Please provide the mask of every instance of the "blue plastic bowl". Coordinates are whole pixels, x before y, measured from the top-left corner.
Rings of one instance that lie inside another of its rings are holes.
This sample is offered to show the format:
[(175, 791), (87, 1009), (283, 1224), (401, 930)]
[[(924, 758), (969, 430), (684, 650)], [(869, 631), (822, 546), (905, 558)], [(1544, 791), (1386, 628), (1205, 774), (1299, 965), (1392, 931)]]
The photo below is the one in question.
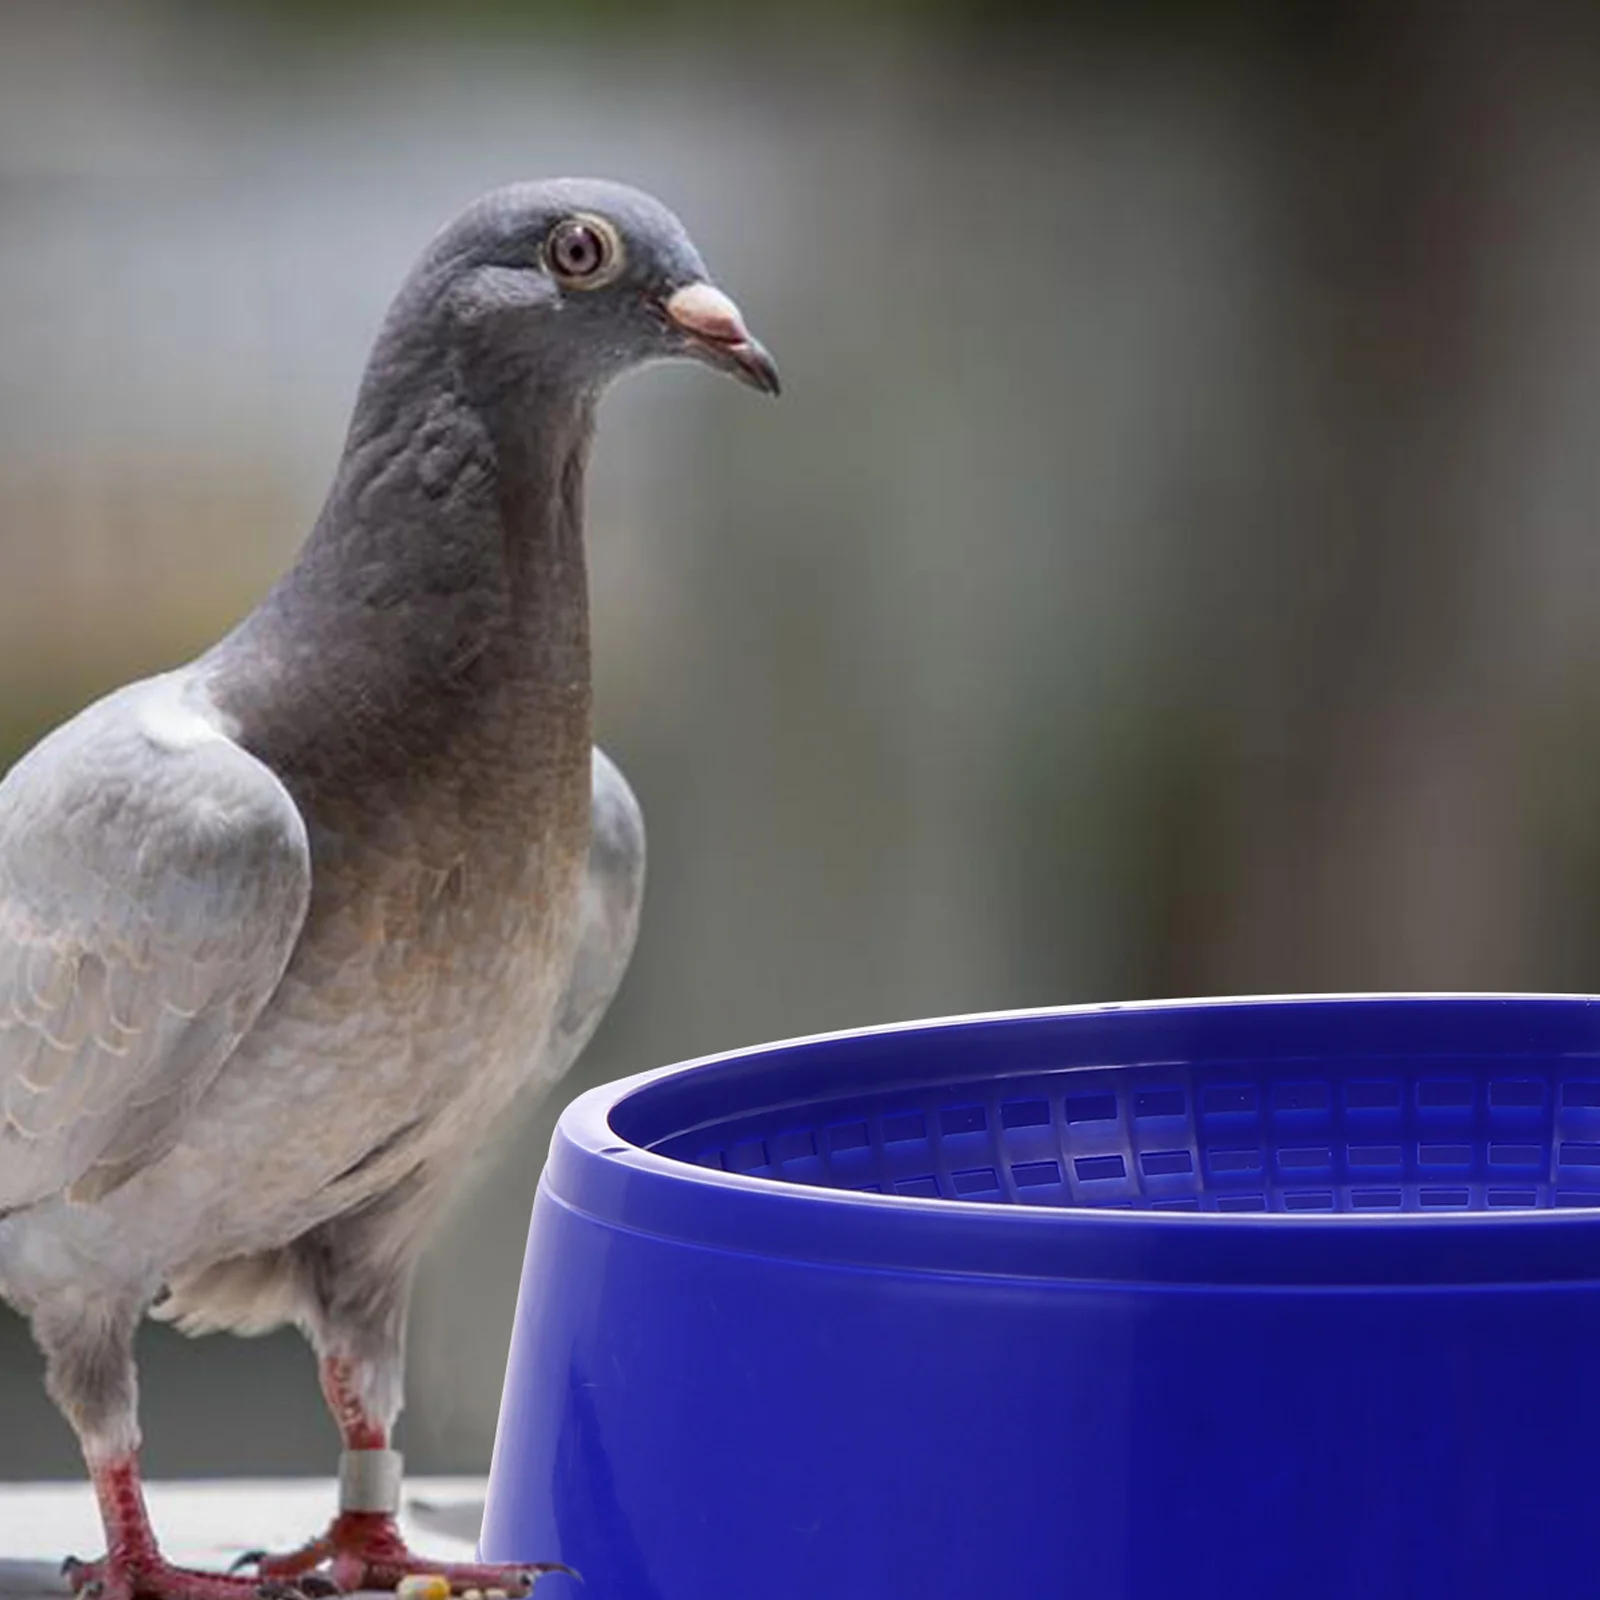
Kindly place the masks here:
[(492, 1560), (558, 1558), (580, 1569), (593, 1600), (1088, 1600), (1524, 1600), (1600, 1596), (1600, 1001), (1551, 997), (1385, 997), (1213, 1002), (1059, 1010), (900, 1026), (772, 1046), (644, 1075), (585, 1094), (562, 1116), (534, 1212), (480, 1546)]

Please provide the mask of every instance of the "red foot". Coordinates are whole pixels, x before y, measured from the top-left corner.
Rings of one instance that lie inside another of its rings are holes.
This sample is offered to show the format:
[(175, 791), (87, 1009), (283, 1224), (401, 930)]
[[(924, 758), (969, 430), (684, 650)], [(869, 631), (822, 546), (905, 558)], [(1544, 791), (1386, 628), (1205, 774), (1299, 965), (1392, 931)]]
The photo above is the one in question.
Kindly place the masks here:
[(96, 1563), (69, 1558), (61, 1568), (74, 1592), (87, 1600), (309, 1600), (314, 1592), (327, 1592), (332, 1586), (310, 1573), (298, 1584), (271, 1583), (180, 1568), (168, 1563), (160, 1553), (144, 1502), (137, 1456), (131, 1453), (91, 1464), (91, 1473), (107, 1535), (108, 1554)]
[(303, 1585), (306, 1577), (324, 1574), (342, 1591), (394, 1589), (405, 1576), (436, 1575), (446, 1579), (456, 1595), (470, 1589), (499, 1589), (516, 1596), (527, 1595), (539, 1577), (553, 1573), (577, 1574), (561, 1563), (533, 1563), (502, 1565), (441, 1562), (414, 1554), (405, 1543), (392, 1516), (363, 1512), (345, 1512), (335, 1519), (326, 1534), (296, 1551), (274, 1555), (255, 1551), (239, 1564), (253, 1564), (261, 1580)]
[(205, 1573), (171, 1565), (154, 1552), (116, 1554), (91, 1563), (69, 1558), (62, 1570), (74, 1592), (88, 1600), (285, 1600), (312, 1592), (294, 1585)]

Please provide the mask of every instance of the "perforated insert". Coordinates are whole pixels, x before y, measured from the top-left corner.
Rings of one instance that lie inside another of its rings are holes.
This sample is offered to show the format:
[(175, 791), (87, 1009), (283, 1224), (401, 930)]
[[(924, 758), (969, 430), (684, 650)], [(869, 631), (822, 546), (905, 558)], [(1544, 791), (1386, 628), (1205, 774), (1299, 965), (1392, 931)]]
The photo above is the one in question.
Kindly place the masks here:
[(1020, 1205), (1226, 1212), (1345, 1213), (1491, 1211), (1600, 1205), (1600, 1058), (1380, 1063), (1357, 1061), (1060, 1070), (758, 1112), (662, 1140), (653, 1148), (676, 1159), (762, 1178), (895, 1195)]

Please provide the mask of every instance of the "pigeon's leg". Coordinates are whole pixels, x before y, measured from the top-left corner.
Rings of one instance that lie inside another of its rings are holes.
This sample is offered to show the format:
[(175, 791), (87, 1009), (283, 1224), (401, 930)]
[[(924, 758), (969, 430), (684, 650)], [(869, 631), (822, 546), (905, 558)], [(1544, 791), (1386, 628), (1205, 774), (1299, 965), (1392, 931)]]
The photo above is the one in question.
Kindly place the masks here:
[(426, 1220), (433, 1215), (439, 1190), (427, 1175), (418, 1173), (362, 1212), (333, 1220), (298, 1242), (296, 1247), (306, 1299), (305, 1320), (318, 1356), (321, 1387), (342, 1441), (339, 1511), (326, 1532), (300, 1549), (280, 1555), (257, 1553), (248, 1558), (263, 1580), (295, 1580), (309, 1572), (325, 1573), (342, 1590), (391, 1589), (411, 1575), (439, 1575), (456, 1591), (493, 1588), (524, 1595), (542, 1574), (571, 1571), (558, 1563), (504, 1565), (444, 1562), (411, 1552), (398, 1529), (402, 1462), (390, 1443), (403, 1401), (404, 1333), (418, 1239)]
[(91, 1600), (258, 1600), (265, 1594), (297, 1593), (284, 1585), (264, 1586), (259, 1582), (176, 1567), (162, 1557), (144, 1501), (138, 1455), (137, 1382), (132, 1343), (139, 1312), (136, 1306), (109, 1307), (103, 1303), (92, 1306), (57, 1304), (50, 1314), (34, 1314), (32, 1331), (45, 1355), (47, 1390), (77, 1434), (98, 1500), (108, 1552), (98, 1561), (86, 1562), (69, 1557), (62, 1569), (75, 1592)]
[(107, 1536), (108, 1553), (98, 1561), (86, 1562), (69, 1557), (61, 1569), (75, 1592), (86, 1600), (268, 1600), (311, 1595), (332, 1587), (273, 1583), (174, 1566), (161, 1555), (144, 1502), (138, 1457), (131, 1453), (91, 1465), (91, 1474)]
[[(525, 1594), (540, 1575), (571, 1570), (557, 1563), (506, 1565), (445, 1562), (416, 1554), (406, 1545), (396, 1522), (399, 1480), (398, 1457), (388, 1447), (389, 1429), (373, 1416), (361, 1398), (365, 1374), (347, 1358), (327, 1355), (319, 1364), (324, 1394), (339, 1426), (346, 1450), (341, 1472), (341, 1510), (325, 1533), (298, 1550), (280, 1555), (255, 1554), (251, 1558), (262, 1580), (294, 1580), (323, 1569), (342, 1591), (395, 1588), (408, 1575), (436, 1575), (446, 1580), (454, 1591), (495, 1588)], [(350, 1500), (375, 1509), (351, 1509)]]

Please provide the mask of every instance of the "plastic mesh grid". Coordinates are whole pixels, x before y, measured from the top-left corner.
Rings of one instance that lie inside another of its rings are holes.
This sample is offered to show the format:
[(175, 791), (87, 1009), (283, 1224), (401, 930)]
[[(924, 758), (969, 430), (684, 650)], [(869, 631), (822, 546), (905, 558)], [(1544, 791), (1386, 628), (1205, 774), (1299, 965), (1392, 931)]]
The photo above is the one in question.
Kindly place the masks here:
[(659, 1141), (658, 1152), (707, 1167), (796, 1183), (895, 1195), (1021, 1205), (1221, 1212), (1347, 1213), (1489, 1211), (1600, 1205), (1600, 1058), (1357, 1061), (1353, 1060), (1065, 1069), (763, 1110)]

